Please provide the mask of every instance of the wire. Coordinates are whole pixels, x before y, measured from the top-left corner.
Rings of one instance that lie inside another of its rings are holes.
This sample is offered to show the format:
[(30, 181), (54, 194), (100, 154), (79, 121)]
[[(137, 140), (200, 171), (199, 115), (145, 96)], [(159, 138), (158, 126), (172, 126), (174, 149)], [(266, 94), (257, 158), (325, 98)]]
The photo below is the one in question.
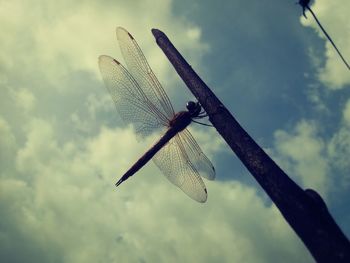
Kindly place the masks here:
[(327, 38), (333, 46), (334, 48), (337, 52), (340, 57), (348, 69), (349, 70), (350, 70), (350, 66), (349, 65), (338, 49), (333, 41), (321, 24), (312, 10), (307, 3), (305, 6), (300, 3), (302, 5), (303, 9), (303, 13), (306, 18), (304, 11), (305, 8), (310, 11), (310, 12), (323, 32)]

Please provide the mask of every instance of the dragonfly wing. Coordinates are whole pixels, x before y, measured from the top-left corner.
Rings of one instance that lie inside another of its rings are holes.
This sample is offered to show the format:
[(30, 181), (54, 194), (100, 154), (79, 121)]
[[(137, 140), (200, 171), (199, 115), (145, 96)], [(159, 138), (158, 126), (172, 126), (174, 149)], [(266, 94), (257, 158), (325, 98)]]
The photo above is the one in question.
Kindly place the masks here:
[(185, 151), (191, 163), (194, 167), (200, 174), (203, 177), (209, 180), (214, 180), (215, 178), (215, 171), (214, 167), (211, 162), (208, 158), (202, 151), (196, 141), (191, 134), (188, 129), (184, 129), (183, 131), (179, 133), (180, 141), (179, 143), (183, 151)]
[(143, 53), (138, 45), (136, 41), (128, 31), (121, 27), (116, 28), (116, 33), (120, 48), (127, 67), (132, 75), (142, 88), (145, 94), (149, 100), (157, 110), (163, 114), (170, 119), (175, 115), (173, 108), (169, 99), (157, 78), (156, 77), (148, 63)]
[(126, 124), (133, 124), (137, 135), (142, 138), (149, 135), (158, 129), (164, 128), (168, 124), (169, 120), (166, 116), (155, 109), (153, 104), (146, 95), (144, 91), (133, 77), (125, 68), (125, 67), (116, 60), (108, 56), (103, 55), (99, 57), (99, 66), (105, 85), (110, 93), (119, 114)]
[(158, 167), (169, 180), (171, 182), (177, 186), (185, 193), (190, 197), (195, 200), (204, 203), (207, 199), (207, 191), (205, 185), (198, 172), (196, 168), (192, 163), (187, 153), (182, 146), (182, 140), (178, 134), (172, 138), (152, 159)]

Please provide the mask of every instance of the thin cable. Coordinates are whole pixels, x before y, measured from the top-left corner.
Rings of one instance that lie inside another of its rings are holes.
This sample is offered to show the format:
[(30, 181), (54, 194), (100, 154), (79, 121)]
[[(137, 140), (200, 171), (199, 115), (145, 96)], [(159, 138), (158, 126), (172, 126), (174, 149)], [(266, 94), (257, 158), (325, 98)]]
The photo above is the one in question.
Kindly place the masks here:
[(321, 24), (312, 10), (308, 5), (304, 6), (309, 10), (312, 15), (321, 29), (333, 46), (344, 63), (348, 69), (349, 70), (350, 70), (350, 66), (349, 65), (338, 49), (333, 41)]

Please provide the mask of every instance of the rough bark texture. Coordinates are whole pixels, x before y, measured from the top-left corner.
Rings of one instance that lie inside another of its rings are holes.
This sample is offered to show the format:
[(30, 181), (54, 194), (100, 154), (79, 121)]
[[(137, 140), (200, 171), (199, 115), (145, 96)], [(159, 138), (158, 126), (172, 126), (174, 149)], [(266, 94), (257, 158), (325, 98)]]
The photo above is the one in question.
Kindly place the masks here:
[(311, 189), (303, 190), (292, 180), (288, 176), (262, 149), (249, 135), (240, 125), (226, 108), (204, 82), (199, 77), (176, 49), (164, 33), (154, 28), (152, 31), (157, 43), (173, 65), (177, 72), (200, 103), (207, 113), (212, 124), (258, 182), (272, 200), (286, 220), (306, 246), (317, 262), (350, 262), (350, 242), (342, 232), (330, 214), (325, 203), (319, 194), (315, 191)]

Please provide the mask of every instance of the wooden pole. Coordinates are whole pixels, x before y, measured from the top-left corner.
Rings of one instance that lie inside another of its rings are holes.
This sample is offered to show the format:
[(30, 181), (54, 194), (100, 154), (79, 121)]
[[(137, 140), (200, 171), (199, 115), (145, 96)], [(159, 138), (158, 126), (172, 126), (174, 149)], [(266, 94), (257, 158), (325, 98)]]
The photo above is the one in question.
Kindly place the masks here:
[(198, 100), (208, 115), (211, 122), (218, 132), (224, 139), (233, 151), (239, 158), (268, 195), (280, 211), (286, 220), (306, 246), (317, 262), (350, 262), (350, 242), (342, 232), (330, 214), (325, 203), (319, 194), (315, 191), (311, 189), (303, 190), (292, 180), (288, 176), (263, 150), (249, 135), (241, 126), (222, 103), (201, 79), (177, 50), (164, 33), (157, 29), (151, 29), (157, 43), (171, 62), (177, 72), (190, 90)]

